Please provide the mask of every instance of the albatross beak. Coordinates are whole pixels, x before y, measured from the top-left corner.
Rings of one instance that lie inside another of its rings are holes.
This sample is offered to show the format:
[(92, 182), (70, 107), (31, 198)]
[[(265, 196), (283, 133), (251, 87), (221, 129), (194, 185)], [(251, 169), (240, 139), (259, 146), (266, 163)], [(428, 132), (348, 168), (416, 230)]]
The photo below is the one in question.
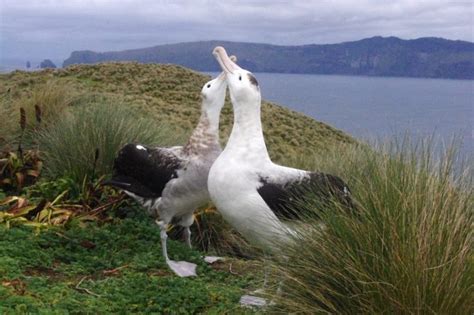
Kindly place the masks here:
[[(224, 71), (222, 72), (218, 75), (217, 80), (225, 80), (226, 72)], [(237, 61), (237, 57), (234, 55), (232, 55), (229, 57), (231, 61), (235, 63)]]
[(218, 46), (214, 48), (213, 53), (213, 54), (219, 63), (224, 72), (227, 73), (233, 74), (233, 71), (240, 70), (242, 69), (230, 59), (227, 53), (223, 47), (219, 46)]

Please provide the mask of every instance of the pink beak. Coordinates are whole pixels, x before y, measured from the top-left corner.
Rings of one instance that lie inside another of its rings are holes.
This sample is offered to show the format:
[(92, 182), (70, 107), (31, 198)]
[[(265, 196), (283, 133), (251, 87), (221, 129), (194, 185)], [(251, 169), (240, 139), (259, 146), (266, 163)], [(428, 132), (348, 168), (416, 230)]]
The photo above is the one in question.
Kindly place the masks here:
[(227, 53), (223, 47), (219, 46), (218, 46), (214, 48), (213, 53), (213, 54), (219, 63), (223, 71), (227, 73), (233, 74), (233, 71), (240, 70), (242, 69), (230, 59)]
[[(217, 78), (218, 80), (222, 80), (225, 79), (225, 71), (224, 71), (220, 73)], [(231, 62), (235, 63), (237, 61), (237, 57), (233, 55), (232, 55), (228, 58), (230, 58)]]

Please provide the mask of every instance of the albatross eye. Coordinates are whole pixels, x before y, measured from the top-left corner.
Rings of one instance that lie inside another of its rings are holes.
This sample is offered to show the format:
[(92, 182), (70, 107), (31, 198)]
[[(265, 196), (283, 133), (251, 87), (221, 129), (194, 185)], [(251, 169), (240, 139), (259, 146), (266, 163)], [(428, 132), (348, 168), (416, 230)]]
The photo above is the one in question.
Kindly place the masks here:
[(207, 88), (210, 88), (211, 86), (211, 84), (209, 84), (208, 83)]
[(242, 76), (240, 74), (239, 76), (239, 80), (241, 81), (242, 80)]

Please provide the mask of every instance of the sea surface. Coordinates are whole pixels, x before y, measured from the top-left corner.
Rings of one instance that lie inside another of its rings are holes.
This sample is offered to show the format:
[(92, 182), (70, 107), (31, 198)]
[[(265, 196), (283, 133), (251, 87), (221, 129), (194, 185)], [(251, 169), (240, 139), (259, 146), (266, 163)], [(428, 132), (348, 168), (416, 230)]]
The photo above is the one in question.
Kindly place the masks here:
[[(474, 81), (460, 80), (351, 76), (261, 73), (253, 73), (259, 82), (263, 98), (327, 123), (360, 139), (373, 140), (400, 137), (407, 133), (414, 139), (434, 136), (439, 147), (451, 142), (453, 136), (461, 141), (461, 154), (472, 155), (474, 138), (473, 124), (474, 118)], [(207, 73), (214, 77), (218, 73)]]

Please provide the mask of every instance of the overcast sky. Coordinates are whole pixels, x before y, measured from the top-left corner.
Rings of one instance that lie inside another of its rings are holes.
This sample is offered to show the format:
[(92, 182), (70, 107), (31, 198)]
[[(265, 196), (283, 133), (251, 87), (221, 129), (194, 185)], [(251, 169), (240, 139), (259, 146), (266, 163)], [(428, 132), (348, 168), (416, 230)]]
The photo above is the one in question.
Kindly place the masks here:
[(62, 61), (74, 50), (108, 51), (147, 47), (167, 43), (215, 39), (290, 45), (317, 43), (333, 43), (356, 40), (377, 35), (396, 36), (407, 39), (431, 36), (473, 41), (473, 0), (446, 1), (440, 0), (332, 0), (280, 1), (276, 0), (210, 1), (191, 0), (187, 1), (131, 0), (118, 1), (106, 0), (44, 0), (38, 1), (0, 0), (0, 65), (8, 59), (40, 60), (46, 58)]

